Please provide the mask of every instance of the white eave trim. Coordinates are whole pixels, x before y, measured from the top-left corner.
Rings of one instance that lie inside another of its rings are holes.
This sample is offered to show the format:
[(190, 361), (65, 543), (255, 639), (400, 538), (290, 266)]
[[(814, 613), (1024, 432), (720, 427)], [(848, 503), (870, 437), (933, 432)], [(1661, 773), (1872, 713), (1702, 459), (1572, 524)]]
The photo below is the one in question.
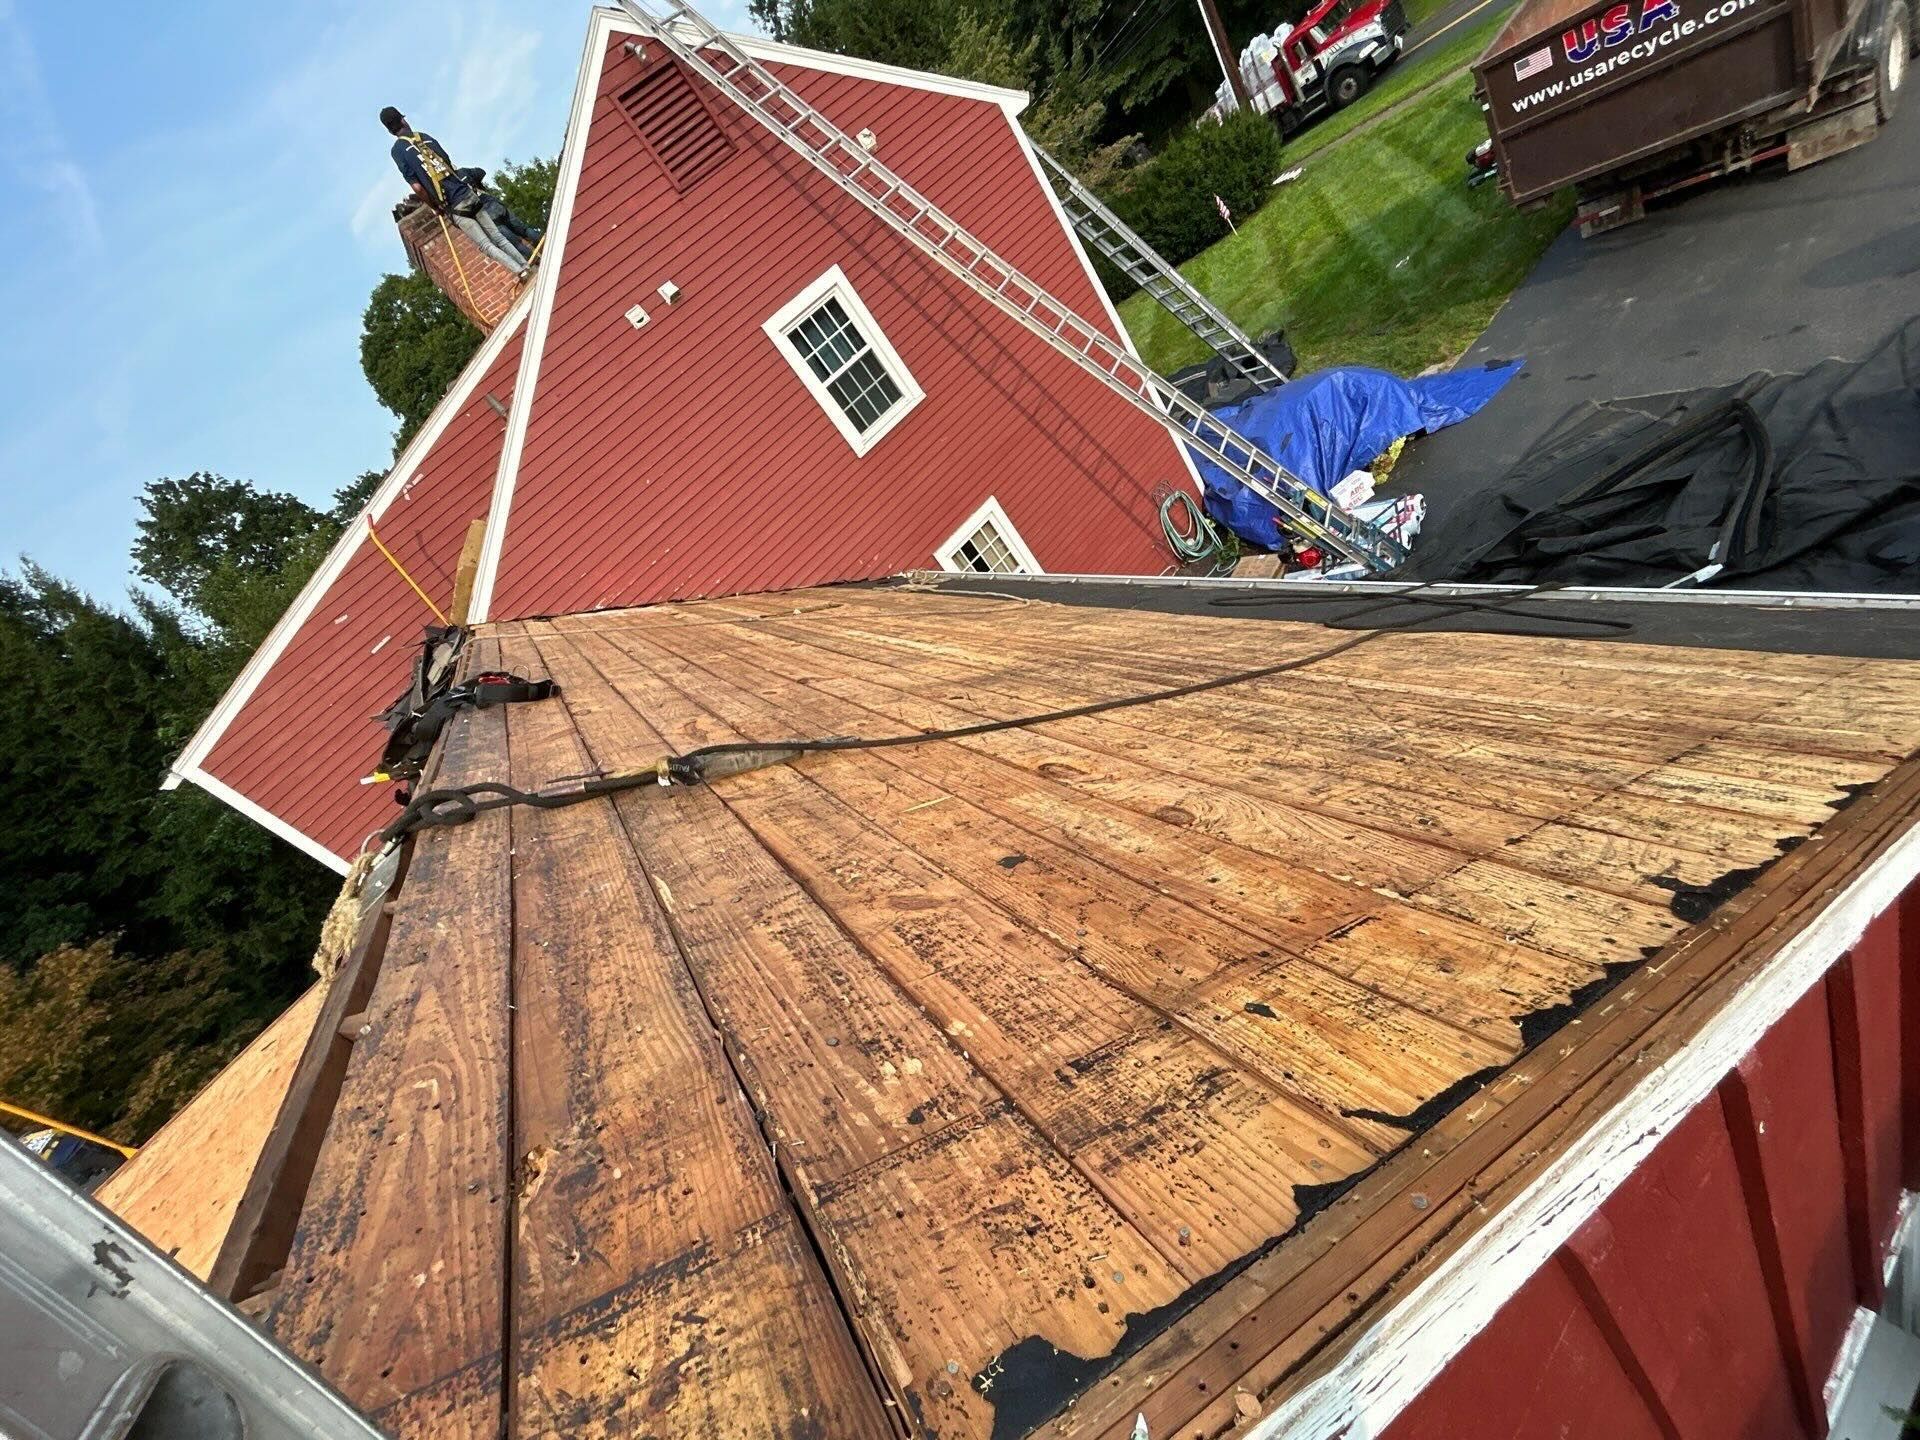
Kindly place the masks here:
[[(1030, 97), (1022, 91), (775, 41), (762, 36), (725, 31), (727, 37), (752, 59), (882, 82), (923, 91), (997, 104), (1012, 117), (1024, 112)], [(645, 33), (623, 11), (602, 7), (594, 13), (607, 19), (615, 33), (639, 36)], [(686, 30), (688, 40), (699, 38), (692, 30)]]
[(489, 620), (502, 555), (504, 551), (519, 468), (538, 385), (541, 362), (561, 273), (609, 37), (617, 28), (634, 34), (630, 26), (615, 27), (615, 12), (596, 8), (588, 28), (561, 157), (542, 259), (532, 291), (532, 309), (516, 382), (468, 616), (472, 624)]
[(210, 774), (195, 766), (169, 771), (168, 788), (175, 786), (182, 780), (189, 780), (273, 834), (293, 845), (307, 855), (343, 875), (350, 869), (349, 861)]
[[(366, 536), (369, 516), (377, 522), (412, 480), (454, 417), (464, 409), (484, 376), (524, 321), (531, 302), (525, 291), (484, 342), (397, 461), (359, 516), (346, 526), (330, 552), (169, 768), (160, 788), (170, 791), (186, 778), (198, 778), (199, 768), (347, 565)], [(237, 794), (222, 787), (222, 799)]]
[(1887, 910), (1920, 874), (1920, 825), (1913, 826), (1852, 880), (1813, 920), (1749, 977), (1687, 1044), (1648, 1074), (1559, 1157), (1405, 1295), (1391, 1299), (1336, 1361), (1248, 1431), (1246, 1440), (1329, 1440), (1338, 1435), (1380, 1435), (1651, 1153), (1860, 938), (1870, 923)]

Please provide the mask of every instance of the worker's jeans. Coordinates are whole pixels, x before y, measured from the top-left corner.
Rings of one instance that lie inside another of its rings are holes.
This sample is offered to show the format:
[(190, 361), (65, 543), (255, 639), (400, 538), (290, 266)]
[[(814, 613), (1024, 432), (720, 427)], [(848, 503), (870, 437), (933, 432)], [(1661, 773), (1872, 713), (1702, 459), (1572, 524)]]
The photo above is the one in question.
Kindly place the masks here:
[[(498, 199), (490, 196), (484, 199), (474, 215), (453, 214), (454, 223), (472, 239), (481, 252), (516, 273), (527, 267), (533, 245), (520, 239), (529, 232)], [(500, 223), (503, 218), (510, 230), (504, 233)], [(530, 234), (533, 241), (539, 238), (536, 230)]]

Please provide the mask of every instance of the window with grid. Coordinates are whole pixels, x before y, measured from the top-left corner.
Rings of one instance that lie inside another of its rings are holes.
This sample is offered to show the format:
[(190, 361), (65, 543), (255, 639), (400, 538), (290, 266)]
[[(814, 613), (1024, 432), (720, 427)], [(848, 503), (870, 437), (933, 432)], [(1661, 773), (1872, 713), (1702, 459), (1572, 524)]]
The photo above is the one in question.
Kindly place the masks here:
[(902, 392), (837, 297), (828, 299), (787, 333), (789, 341), (856, 430), (863, 435), (904, 396)]
[(958, 569), (982, 573), (1018, 573), (1023, 568), (991, 520), (983, 522), (955, 548), (953, 559)]
[(856, 453), (864, 455), (925, 396), (837, 265), (818, 278), (763, 325), (766, 332)]
[(990, 496), (934, 553), (940, 567), (953, 572), (991, 574), (1040, 574), (1045, 573), (996, 498)]

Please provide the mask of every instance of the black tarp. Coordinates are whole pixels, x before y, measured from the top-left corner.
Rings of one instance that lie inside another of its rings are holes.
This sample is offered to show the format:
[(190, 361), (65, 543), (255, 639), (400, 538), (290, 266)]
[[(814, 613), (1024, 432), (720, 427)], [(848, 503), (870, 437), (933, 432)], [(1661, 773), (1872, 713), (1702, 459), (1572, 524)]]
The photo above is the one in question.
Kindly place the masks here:
[(1666, 585), (1704, 569), (1718, 544), (1724, 568), (1704, 584), (1785, 590), (1920, 591), (1920, 320), (1914, 320), (1857, 363), (1831, 359), (1798, 376), (1755, 375), (1733, 386), (1579, 406), (1551, 430), (1492, 491), (1463, 504), (1423, 537), (1404, 575), (1415, 579), (1534, 584)]

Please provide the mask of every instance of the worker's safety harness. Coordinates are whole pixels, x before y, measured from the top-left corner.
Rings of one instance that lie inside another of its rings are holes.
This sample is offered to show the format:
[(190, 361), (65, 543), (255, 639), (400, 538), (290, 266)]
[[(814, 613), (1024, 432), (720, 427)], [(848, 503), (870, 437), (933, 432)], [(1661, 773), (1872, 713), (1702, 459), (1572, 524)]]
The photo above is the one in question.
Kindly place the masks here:
[[(389, 738), (373, 780), (411, 781), (419, 777), (437, 739), (449, 719), (462, 707), (485, 708), (496, 705), (542, 700), (559, 692), (553, 679), (532, 680), (509, 672), (494, 671), (477, 674), (458, 684), (454, 683), (458, 657), (465, 633), (460, 626), (427, 627), (420, 655), (415, 660), (410, 687), (378, 718), (389, 729)], [(412, 796), (404, 789), (395, 792), (396, 802), (407, 805)]]

